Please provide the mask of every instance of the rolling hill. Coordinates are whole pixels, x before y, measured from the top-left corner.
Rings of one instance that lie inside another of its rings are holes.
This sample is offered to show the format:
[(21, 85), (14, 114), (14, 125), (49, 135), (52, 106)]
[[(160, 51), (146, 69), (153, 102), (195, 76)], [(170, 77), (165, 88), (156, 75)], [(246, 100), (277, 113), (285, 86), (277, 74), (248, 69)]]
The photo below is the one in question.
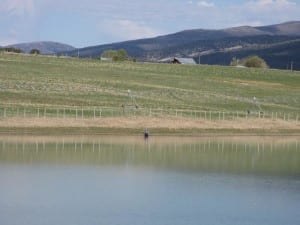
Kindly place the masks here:
[[(99, 57), (103, 51), (110, 49), (118, 49), (123, 48), (133, 57), (141, 61), (159, 61), (164, 58), (177, 56), (184, 57), (193, 57), (198, 61), (200, 55), (202, 63), (213, 64), (228, 65), (232, 57), (242, 57), (250, 55), (258, 55), (264, 58), (271, 67), (285, 69), (288, 63), (292, 61), (299, 62), (300, 48), (299, 49), (300, 33), (300, 21), (294, 21), (285, 23), (267, 26), (253, 27), (249, 26), (245, 26), (216, 30), (207, 30), (201, 29), (187, 30), (172, 34), (152, 38), (135, 40), (117, 43), (87, 47), (70, 51), (62, 51), (61, 54), (66, 54), (72, 56), (77, 56), (79, 51), (80, 57)], [(294, 68), (300, 70), (300, 65), (295, 64)]]

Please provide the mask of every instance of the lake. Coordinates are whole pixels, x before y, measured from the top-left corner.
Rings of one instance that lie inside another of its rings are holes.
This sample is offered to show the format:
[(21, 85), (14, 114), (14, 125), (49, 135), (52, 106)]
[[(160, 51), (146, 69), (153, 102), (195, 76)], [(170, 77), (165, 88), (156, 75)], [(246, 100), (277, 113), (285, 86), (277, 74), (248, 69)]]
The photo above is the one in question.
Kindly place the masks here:
[(7, 225), (131, 225), (258, 225), (300, 225), (300, 137), (211, 137), (195, 138), (173, 137), (150, 137), (147, 141), (140, 137), (83, 136), (71, 137), (40, 137), (18, 136), (1, 136), (0, 141), (0, 224)]

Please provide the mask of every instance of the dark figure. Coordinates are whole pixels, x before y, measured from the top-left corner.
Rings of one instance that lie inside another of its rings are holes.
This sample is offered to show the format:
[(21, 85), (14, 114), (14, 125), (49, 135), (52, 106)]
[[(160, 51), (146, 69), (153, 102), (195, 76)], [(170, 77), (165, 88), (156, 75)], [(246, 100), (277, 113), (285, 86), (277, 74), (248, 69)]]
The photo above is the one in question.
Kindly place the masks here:
[(144, 138), (147, 139), (148, 139), (149, 135), (149, 132), (147, 128), (144, 132)]

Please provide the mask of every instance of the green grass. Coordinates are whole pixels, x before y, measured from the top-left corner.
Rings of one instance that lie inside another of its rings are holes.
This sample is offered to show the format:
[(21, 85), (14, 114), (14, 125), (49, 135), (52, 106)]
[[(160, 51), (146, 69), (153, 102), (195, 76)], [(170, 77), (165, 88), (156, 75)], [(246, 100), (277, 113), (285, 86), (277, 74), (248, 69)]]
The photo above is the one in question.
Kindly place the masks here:
[(140, 108), (185, 109), (211, 111), (237, 111), (244, 112), (248, 109), (256, 109), (252, 100), (255, 95), (264, 111), (295, 113), (300, 112), (300, 73), (280, 70), (249, 69), (215, 66), (194, 66), (159, 64), (135, 63), (106, 63), (90, 59), (60, 58), (53, 57), (29, 56), (1, 53), (0, 58), (0, 106), (50, 107), (66, 107), (71, 106), (88, 107), (119, 107), (128, 101), (128, 88), (130, 90)]

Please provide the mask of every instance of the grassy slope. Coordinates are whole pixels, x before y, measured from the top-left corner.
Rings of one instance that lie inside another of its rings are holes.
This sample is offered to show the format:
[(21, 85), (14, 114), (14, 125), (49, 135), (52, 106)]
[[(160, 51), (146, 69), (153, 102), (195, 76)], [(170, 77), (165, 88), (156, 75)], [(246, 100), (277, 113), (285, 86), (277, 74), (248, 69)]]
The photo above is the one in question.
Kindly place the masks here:
[(0, 54), (0, 102), (2, 106), (7, 104), (41, 106), (48, 105), (71, 106), (102, 106), (119, 107), (128, 100), (127, 90), (130, 89), (140, 107), (145, 108), (162, 108), (183, 109), (204, 110), (245, 111), (250, 108), (255, 108), (252, 102), (253, 95), (259, 100), (264, 110), (287, 112), (300, 112), (300, 73), (275, 70), (247, 69), (213, 66), (192, 66), (157, 64), (127, 63), (103, 63), (96, 60), (83, 60), (68, 58), (58, 58)]

